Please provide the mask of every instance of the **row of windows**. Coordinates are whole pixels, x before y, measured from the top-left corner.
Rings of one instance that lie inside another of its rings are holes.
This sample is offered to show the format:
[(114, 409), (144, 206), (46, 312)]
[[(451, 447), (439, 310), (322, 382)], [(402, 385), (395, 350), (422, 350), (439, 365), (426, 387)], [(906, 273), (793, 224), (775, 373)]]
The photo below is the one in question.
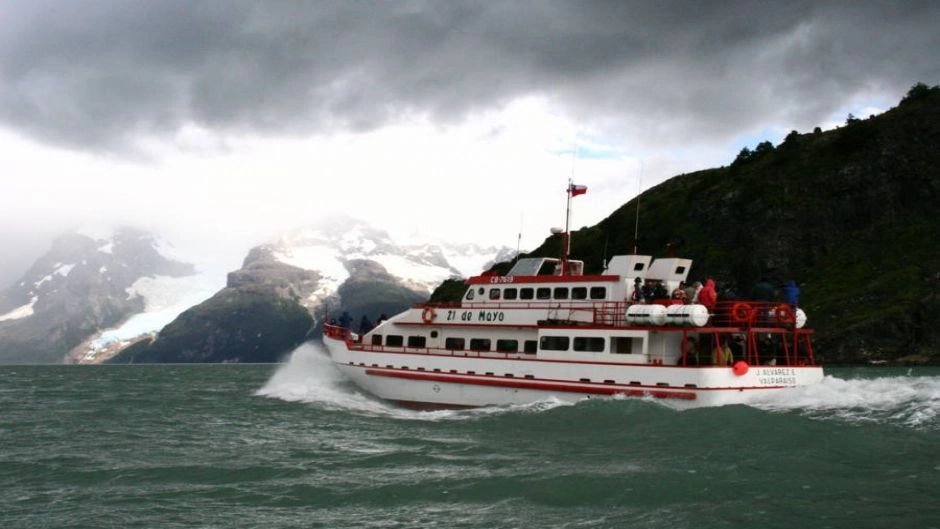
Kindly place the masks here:
[[(476, 351), (493, 351), (511, 353), (520, 352), (519, 340), (495, 339), (495, 350), (493, 346), (493, 340), (480, 338), (469, 339), (454, 337), (445, 338), (445, 349), (457, 351), (467, 350)], [(412, 335), (407, 337), (407, 348), (426, 348), (426, 336)], [(384, 339), (384, 346), (401, 347), (405, 342), (405, 337), (398, 335), (386, 335)], [(535, 353), (537, 349), (537, 342), (533, 340), (525, 340), (521, 351), (527, 353)], [(383, 345), (383, 335), (373, 334), (371, 344), (377, 346)]]
[[(490, 288), (488, 296), (490, 300), (534, 300), (584, 300), (588, 299), (595, 300), (602, 300), (607, 298), (607, 288), (602, 286), (592, 287), (540, 287), (536, 288), (532, 287), (515, 288), (517, 287)], [(486, 288), (480, 287), (475, 291), (471, 288), (466, 295), (466, 300), (472, 300), (477, 296), (483, 297), (486, 293)]]
[(540, 340), (540, 347), (542, 350), (555, 351), (568, 351), (573, 344), (573, 351), (586, 352), (605, 352), (606, 342), (604, 337), (574, 337), (573, 340), (567, 336), (543, 336)]
[[(444, 347), (449, 350), (458, 351), (468, 350), (475, 351), (492, 351), (510, 353), (520, 352), (535, 354), (538, 348), (548, 351), (606, 352), (606, 338), (600, 337), (543, 336), (538, 343), (534, 340), (524, 340), (521, 350), (519, 340), (499, 339), (495, 340), (495, 350), (493, 340), (482, 338), (472, 338), (468, 340), (460, 337), (449, 337), (445, 339)], [(412, 335), (407, 337), (407, 348), (426, 348), (426, 336)], [(398, 335), (386, 335), (384, 339), (384, 346), (401, 347), (405, 342), (405, 337)], [(629, 339), (615, 339), (614, 353), (629, 353), (631, 343)], [(372, 337), (372, 345), (379, 346), (383, 345), (383, 336), (375, 333)]]

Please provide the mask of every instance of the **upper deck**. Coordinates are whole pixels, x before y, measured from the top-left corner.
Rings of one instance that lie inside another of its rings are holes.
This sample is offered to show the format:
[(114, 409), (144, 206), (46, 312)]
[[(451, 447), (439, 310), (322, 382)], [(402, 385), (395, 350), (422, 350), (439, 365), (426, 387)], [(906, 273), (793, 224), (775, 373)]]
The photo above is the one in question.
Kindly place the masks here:
[(613, 256), (601, 274), (585, 275), (583, 261), (540, 257), (520, 259), (506, 275), (484, 274), (472, 277), (466, 281), (468, 288), (462, 299), (462, 305), (472, 305), (496, 303), (527, 304), (534, 302), (555, 302), (563, 304), (573, 303), (623, 301), (628, 299), (636, 282), (654, 281), (662, 283), (669, 293), (687, 278), (692, 260), (670, 257), (653, 260), (652, 256), (636, 255)]

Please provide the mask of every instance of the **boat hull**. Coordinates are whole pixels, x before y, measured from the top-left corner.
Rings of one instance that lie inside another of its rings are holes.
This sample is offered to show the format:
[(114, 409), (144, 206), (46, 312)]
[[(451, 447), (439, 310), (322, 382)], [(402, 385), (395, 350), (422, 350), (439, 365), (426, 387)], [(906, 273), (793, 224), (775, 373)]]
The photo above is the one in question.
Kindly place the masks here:
[(344, 340), (324, 336), (324, 343), (335, 365), (361, 389), (380, 398), (413, 407), (442, 408), (524, 404), (551, 398), (572, 402), (590, 398), (619, 397), (641, 397), (668, 400), (678, 407), (716, 406), (742, 403), (788, 388), (820, 383), (824, 375), (820, 366), (750, 366), (746, 373), (738, 374), (730, 367), (702, 367), (552, 360), (518, 356), (479, 354), (371, 351), (366, 348), (352, 347)]

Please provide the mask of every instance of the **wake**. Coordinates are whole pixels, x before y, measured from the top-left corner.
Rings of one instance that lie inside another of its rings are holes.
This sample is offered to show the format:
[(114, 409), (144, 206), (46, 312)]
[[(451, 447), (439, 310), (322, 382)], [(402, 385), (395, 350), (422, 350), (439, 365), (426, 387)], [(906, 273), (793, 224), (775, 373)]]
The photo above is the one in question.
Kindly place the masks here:
[(444, 420), (472, 420), (495, 415), (523, 412), (539, 412), (573, 404), (556, 399), (547, 399), (524, 405), (476, 408), (463, 410), (418, 411), (397, 407), (361, 392), (336, 368), (321, 345), (306, 342), (292, 352), (288, 361), (279, 368), (255, 395), (287, 401), (313, 404), (323, 409), (352, 412), (367, 415), (409, 420), (435, 421)]
[(770, 411), (798, 411), (814, 418), (834, 418), (853, 423), (879, 423), (894, 424), (921, 429), (940, 429), (940, 376), (897, 376), (866, 379), (842, 379), (827, 375), (821, 384), (790, 389), (763, 396), (749, 403), (758, 408)]

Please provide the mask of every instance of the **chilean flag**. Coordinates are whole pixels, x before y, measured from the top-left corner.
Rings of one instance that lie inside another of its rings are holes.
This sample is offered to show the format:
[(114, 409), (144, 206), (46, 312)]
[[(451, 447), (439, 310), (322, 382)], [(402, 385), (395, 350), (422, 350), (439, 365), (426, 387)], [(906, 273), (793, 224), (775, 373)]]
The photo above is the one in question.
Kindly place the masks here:
[(572, 197), (587, 193), (587, 186), (581, 185), (570, 184), (568, 191)]

